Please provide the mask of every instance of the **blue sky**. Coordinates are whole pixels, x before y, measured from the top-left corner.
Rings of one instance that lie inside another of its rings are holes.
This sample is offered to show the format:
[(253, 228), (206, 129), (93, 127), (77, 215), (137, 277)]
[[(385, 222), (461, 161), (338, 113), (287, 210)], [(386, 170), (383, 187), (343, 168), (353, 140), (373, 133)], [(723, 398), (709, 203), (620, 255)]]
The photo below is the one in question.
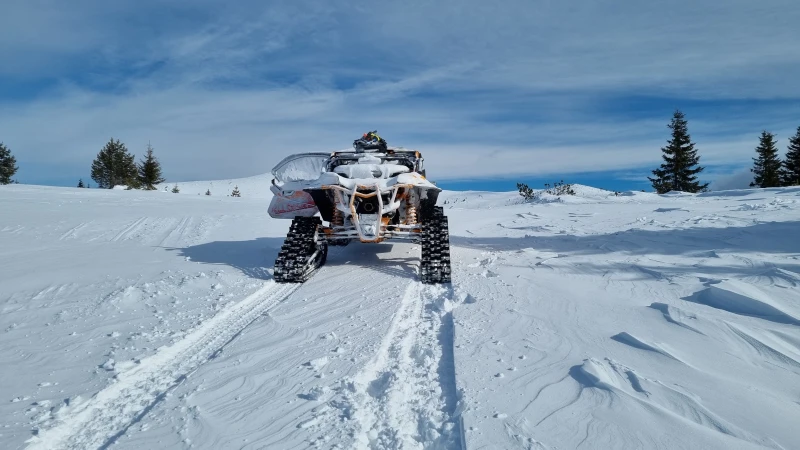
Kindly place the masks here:
[(666, 126), (676, 107), (685, 112), (705, 170), (704, 179), (717, 188), (744, 186), (758, 136), (764, 128), (777, 134), (781, 150), (800, 124), (800, 5), (794, 0), (746, 0), (598, 1), (506, 0), (499, 2), (460, 0), (386, 2), (338, 0), (247, 1), (240, 2), (148, 0), (134, 2), (6, 0), (0, 20), (0, 138), (10, 148), (21, 166), (17, 178), (24, 183), (74, 185), (79, 177), (88, 180), (91, 161), (109, 138), (120, 138), (138, 156), (150, 141), (170, 181), (242, 177), (268, 172), (275, 163), (291, 152), (343, 150), (362, 132), (376, 128), (391, 144), (420, 149), (426, 157), (428, 172), (443, 188), (513, 190), (517, 180), (536, 186), (561, 179), (611, 189), (650, 189), (645, 177), (660, 163), (660, 148), (669, 136)]

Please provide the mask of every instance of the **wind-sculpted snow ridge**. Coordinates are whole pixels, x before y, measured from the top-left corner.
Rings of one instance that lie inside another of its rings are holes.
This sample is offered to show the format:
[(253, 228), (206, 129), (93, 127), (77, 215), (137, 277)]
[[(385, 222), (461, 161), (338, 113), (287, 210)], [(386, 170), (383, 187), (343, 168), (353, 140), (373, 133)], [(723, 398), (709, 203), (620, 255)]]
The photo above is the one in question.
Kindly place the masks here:
[[(203, 195), (211, 182), (180, 185), (180, 193), (0, 185), (0, 220), (0, 449), (34, 447), (141, 449), (158, 448), (328, 448), (726, 449), (800, 449), (798, 385), (800, 374), (800, 240), (800, 188), (758, 189), (698, 194), (615, 193), (576, 187), (577, 195), (546, 202), (523, 202), (517, 193), (445, 192), (440, 199), (450, 220), (453, 287), (419, 285), (419, 246), (412, 243), (358, 244), (331, 248), (326, 265), (282, 302), (285, 294), (271, 288), (248, 298), (266, 283), (289, 222), (269, 219), (266, 207), (270, 176), (212, 183), (211, 196)], [(238, 183), (242, 198), (224, 197)]]
[(728, 280), (708, 285), (706, 289), (686, 298), (686, 300), (706, 305), (736, 314), (749, 315), (763, 318), (767, 320), (795, 325), (800, 325), (800, 305), (784, 302), (771, 297), (752, 285), (736, 280)]
[[(648, 411), (662, 417), (663, 422), (669, 422), (695, 429), (705, 434), (709, 431), (726, 436), (718, 440), (737, 447), (748, 448), (757, 446), (779, 449), (783, 448), (770, 439), (756, 436), (730, 423), (720, 416), (703, 405), (701, 397), (688, 391), (679, 385), (669, 386), (656, 379), (643, 376), (633, 369), (608, 358), (604, 361), (591, 358), (586, 360), (579, 366), (573, 367), (569, 374), (584, 388), (597, 388), (607, 392), (623, 402), (632, 411)], [(600, 403), (613, 402), (611, 398), (602, 397), (591, 399)]]
[[(462, 396), (465, 439), (469, 448), (668, 448), (672, 449), (793, 448), (800, 446), (793, 424), (800, 418), (794, 387), (800, 372), (800, 335), (797, 290), (800, 285), (800, 243), (786, 238), (800, 229), (799, 189), (776, 192), (754, 190), (703, 195), (683, 194), (660, 196), (646, 194), (564, 197), (563, 202), (509, 206), (495, 205), (491, 214), (477, 215), (469, 209), (480, 203), (474, 196), (448, 205), (454, 243), (454, 283), (474, 299), (453, 312), (456, 325), (455, 362)], [(742, 208), (742, 204), (765, 206)]]
[(270, 280), (259, 290), (242, 300), (226, 308), (210, 319), (202, 323), (181, 340), (138, 362), (137, 366), (118, 374), (113, 383), (84, 403), (67, 405), (57, 412), (56, 425), (39, 433), (28, 441), (30, 449), (79, 449), (106, 448), (142, 417), (173, 388), (180, 383), (192, 372), (218, 352), (250, 323), (274, 305), (288, 296), (297, 288), (293, 285), (278, 285)]
[(703, 332), (686, 323), (691, 320), (696, 320), (697, 316), (692, 314), (688, 314), (679, 308), (664, 303), (654, 302), (649, 307), (660, 311), (668, 322), (703, 335)]
[(684, 362), (679, 359), (657, 344), (650, 344), (626, 332), (623, 332), (611, 337), (611, 339), (638, 349), (654, 352), (679, 362)]

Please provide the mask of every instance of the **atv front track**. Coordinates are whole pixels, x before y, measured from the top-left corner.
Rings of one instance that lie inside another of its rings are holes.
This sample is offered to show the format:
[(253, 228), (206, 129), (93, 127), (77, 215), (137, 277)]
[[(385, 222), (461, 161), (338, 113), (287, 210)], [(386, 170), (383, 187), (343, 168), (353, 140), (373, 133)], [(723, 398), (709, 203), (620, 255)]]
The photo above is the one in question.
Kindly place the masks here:
[(275, 281), (279, 283), (301, 283), (309, 279), (312, 274), (325, 263), (327, 256), (327, 244), (324, 239), (318, 239), (318, 229), (321, 225), (320, 217), (296, 217), (292, 222), (290, 229), (275, 262), (273, 276)]

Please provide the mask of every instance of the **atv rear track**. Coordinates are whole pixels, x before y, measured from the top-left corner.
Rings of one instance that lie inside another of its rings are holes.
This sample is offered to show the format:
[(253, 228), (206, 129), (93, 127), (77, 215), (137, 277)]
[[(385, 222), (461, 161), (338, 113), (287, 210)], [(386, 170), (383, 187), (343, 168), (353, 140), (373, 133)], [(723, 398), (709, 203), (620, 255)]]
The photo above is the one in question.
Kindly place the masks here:
[(442, 207), (433, 207), (430, 216), (422, 226), (422, 234), (421, 238), (422, 250), (420, 272), (421, 281), (428, 284), (443, 283), (451, 283), (451, 272), (448, 219), (444, 214)]
[[(279, 283), (302, 283), (309, 279), (317, 269), (324, 265), (327, 259), (328, 244), (320, 232), (322, 223), (319, 217), (295, 217), (274, 265), (274, 280)], [(422, 282), (428, 284), (451, 283), (451, 270), (448, 221), (441, 207), (433, 207), (420, 232), (421, 253), (420, 278)]]

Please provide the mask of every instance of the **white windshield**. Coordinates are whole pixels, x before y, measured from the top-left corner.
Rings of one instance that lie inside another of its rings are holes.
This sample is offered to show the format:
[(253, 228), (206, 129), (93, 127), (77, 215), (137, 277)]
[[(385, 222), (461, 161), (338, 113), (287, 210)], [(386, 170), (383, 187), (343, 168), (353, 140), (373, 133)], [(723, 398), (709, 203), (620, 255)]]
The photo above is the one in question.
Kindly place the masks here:
[(313, 181), (318, 179), (325, 169), (327, 161), (331, 154), (328, 153), (308, 153), (289, 156), (276, 165), (271, 172), (279, 182)]

